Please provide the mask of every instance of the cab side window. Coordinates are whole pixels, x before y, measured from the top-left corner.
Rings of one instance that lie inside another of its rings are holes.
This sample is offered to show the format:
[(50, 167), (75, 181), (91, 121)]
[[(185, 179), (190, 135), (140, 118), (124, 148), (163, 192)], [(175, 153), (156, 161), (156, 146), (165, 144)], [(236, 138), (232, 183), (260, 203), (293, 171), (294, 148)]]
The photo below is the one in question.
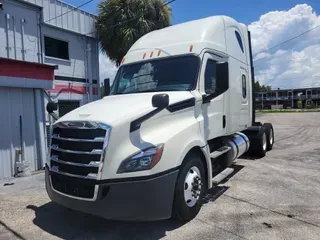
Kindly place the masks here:
[(216, 92), (216, 86), (217, 88), (216, 81), (216, 62), (213, 60), (208, 59), (205, 71), (205, 91), (207, 94), (211, 94)]
[(243, 73), (242, 78), (242, 95), (245, 100), (247, 96), (246, 78), (246, 77)]

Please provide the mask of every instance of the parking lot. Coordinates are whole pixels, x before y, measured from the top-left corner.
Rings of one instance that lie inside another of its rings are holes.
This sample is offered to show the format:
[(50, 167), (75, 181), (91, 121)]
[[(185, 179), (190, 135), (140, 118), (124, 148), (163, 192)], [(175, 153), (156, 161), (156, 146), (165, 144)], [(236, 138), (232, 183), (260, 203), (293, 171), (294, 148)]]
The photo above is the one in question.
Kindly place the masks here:
[[(272, 151), (267, 153), (265, 158), (255, 160), (239, 159), (234, 164), (235, 171), (233, 175), (218, 186), (211, 190), (204, 200), (204, 205), (200, 213), (193, 221), (183, 224), (172, 220), (144, 223), (135, 223), (110, 221), (70, 210), (50, 202), (44, 187), (44, 173), (37, 174), (30, 177), (0, 181), (0, 239), (131, 239), (224, 239), (320, 239), (320, 113), (285, 113), (281, 114), (263, 114), (257, 117), (260, 122), (273, 122), (276, 142)], [(4, 186), (5, 182), (10, 185)]]

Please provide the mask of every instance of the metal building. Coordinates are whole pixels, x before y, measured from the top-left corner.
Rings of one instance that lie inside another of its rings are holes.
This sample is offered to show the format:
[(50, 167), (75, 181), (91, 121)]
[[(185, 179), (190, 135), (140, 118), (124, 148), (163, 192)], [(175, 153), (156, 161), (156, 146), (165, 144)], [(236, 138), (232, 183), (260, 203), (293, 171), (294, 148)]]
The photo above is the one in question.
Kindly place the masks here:
[[(0, 0), (1, 5), (0, 12), (0, 58), (11, 59), (26, 62), (33, 62), (42, 64), (55, 66), (54, 75), (54, 84), (49, 88), (36, 86), (32, 89), (40, 90), (44, 106), (50, 100), (60, 103), (57, 114), (61, 116), (67, 112), (77, 107), (97, 99), (99, 94), (98, 88), (99, 80), (99, 63), (98, 42), (95, 36), (95, 16), (70, 5), (57, 0)], [(4, 100), (8, 102), (19, 101), (15, 99), (28, 99), (34, 98), (33, 92), (30, 88), (22, 90), (21, 86), (17, 86), (20, 90), (15, 89), (13, 81), (11, 87), (0, 85), (0, 101)], [(10, 104), (1, 109), (1, 122), (11, 121), (7, 114), (9, 110), (14, 114), (19, 114), (20, 108), (15, 108), (9, 109)], [(29, 118), (33, 121), (39, 121), (39, 119), (33, 117), (33, 108), (25, 108), (25, 103), (21, 102), (24, 117), (24, 122)], [(4, 150), (2, 146), (11, 146), (10, 137), (6, 140), (6, 134), (0, 134), (1, 147), (0, 151)], [(0, 152), (0, 179), (2, 176), (8, 176), (7, 170), (4, 170), (2, 164), (4, 160)], [(33, 165), (32, 170), (38, 169), (42, 164), (38, 162)], [(48, 127), (50, 117), (44, 112), (45, 119)], [(36, 72), (38, 68), (30, 68)], [(14, 171), (9, 174), (13, 175)]]
[(54, 67), (42, 64), (26, 62), (2, 58), (0, 58), (0, 145), (0, 178), (10, 177), (25, 171), (31, 171), (39, 169), (45, 164), (45, 159), (47, 155), (46, 151), (45, 118), (44, 112), (43, 89), (49, 89), (53, 87)]
[(95, 16), (79, 9), (57, 0), (3, 0), (0, 12), (0, 57), (56, 65), (59, 67), (55, 72), (55, 88), (47, 92), (50, 97), (56, 101), (71, 101), (79, 105), (82, 105), (98, 98), (99, 68), (98, 42), (95, 36)]
[(286, 109), (289, 108), (299, 108), (298, 102), (301, 101), (301, 106), (299, 107), (306, 108), (318, 108), (320, 105), (320, 87), (313, 87), (309, 88), (284, 89), (273, 90), (266, 92), (256, 92), (256, 109), (271, 109), (274, 107), (279, 106)]

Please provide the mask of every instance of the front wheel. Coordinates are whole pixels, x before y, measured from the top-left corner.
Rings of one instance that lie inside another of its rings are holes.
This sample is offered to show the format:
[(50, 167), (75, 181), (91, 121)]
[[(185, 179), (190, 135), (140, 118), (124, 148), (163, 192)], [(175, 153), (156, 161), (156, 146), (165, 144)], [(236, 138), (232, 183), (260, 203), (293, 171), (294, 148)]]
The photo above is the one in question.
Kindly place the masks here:
[(176, 219), (185, 221), (189, 221), (193, 219), (199, 212), (201, 208), (202, 204), (201, 202), (205, 191), (206, 186), (205, 181), (205, 175), (204, 166), (200, 156), (191, 153), (187, 155), (187, 156), (183, 163), (177, 179), (175, 190), (173, 206), (173, 211), (172, 216)]

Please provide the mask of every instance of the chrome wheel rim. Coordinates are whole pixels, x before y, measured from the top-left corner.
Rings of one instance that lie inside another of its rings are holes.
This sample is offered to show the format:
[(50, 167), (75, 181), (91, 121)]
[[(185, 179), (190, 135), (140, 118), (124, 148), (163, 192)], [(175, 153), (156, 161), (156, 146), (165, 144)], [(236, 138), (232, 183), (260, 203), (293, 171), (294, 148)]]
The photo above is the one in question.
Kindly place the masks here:
[(266, 150), (267, 145), (267, 141), (266, 134), (264, 131), (262, 138), (263, 144), (263, 150)]
[(185, 202), (189, 208), (195, 206), (200, 197), (201, 191), (203, 185), (202, 183), (200, 171), (197, 167), (193, 166), (194, 167), (190, 168), (185, 178), (184, 185), (184, 196)]
[(273, 139), (274, 141), (273, 136), (273, 130), (271, 127), (270, 132), (270, 140), (269, 141), (271, 146), (273, 143)]

